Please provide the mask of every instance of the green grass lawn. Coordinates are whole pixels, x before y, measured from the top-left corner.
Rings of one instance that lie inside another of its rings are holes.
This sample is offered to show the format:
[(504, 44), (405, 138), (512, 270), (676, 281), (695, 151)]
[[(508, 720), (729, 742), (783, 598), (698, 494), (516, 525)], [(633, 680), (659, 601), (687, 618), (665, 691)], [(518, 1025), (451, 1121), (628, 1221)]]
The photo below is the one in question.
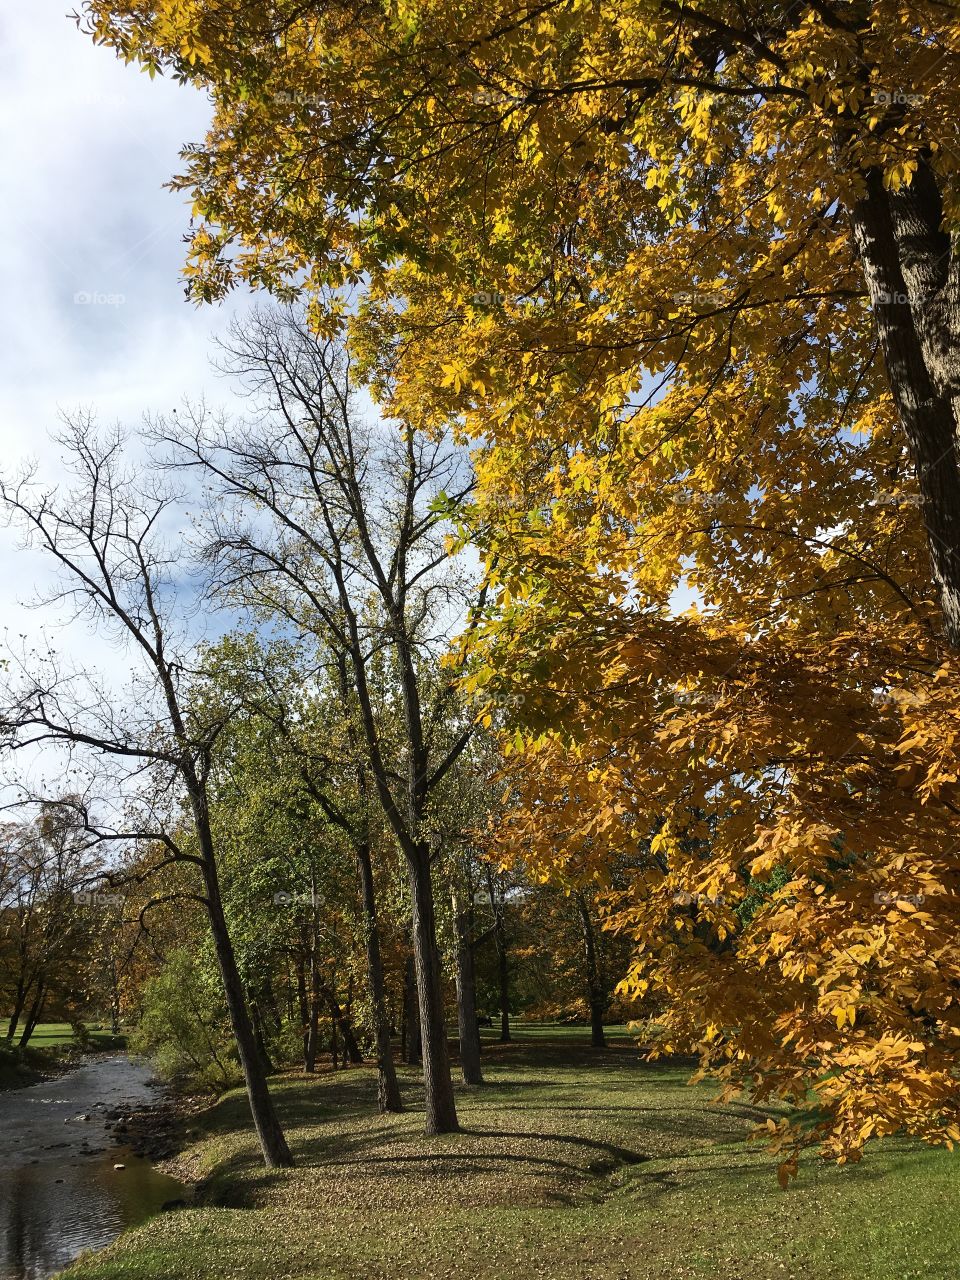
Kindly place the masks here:
[(502, 1047), (485, 1033), (485, 1087), (457, 1090), (463, 1134), (425, 1139), (416, 1073), (403, 1069), (406, 1115), (382, 1118), (375, 1111), (375, 1077), (369, 1068), (276, 1082), (276, 1095), (298, 1163), (296, 1170), (266, 1173), (259, 1165), (242, 1094), (229, 1094), (206, 1116), (204, 1135), (183, 1153), (196, 1175), (209, 1175), (202, 1205), (154, 1219), (62, 1274), (70, 1280), (342, 1280), (439, 1280), (446, 1277), (509, 1280), (667, 1280), (701, 1277), (723, 1280), (832, 1280), (840, 1278), (956, 1280), (960, 1273), (960, 1223), (955, 1156), (898, 1140), (875, 1146), (861, 1164), (840, 1169), (810, 1159), (796, 1184), (781, 1192), (769, 1155), (746, 1148), (745, 1137), (763, 1113), (745, 1105), (715, 1106), (709, 1087), (688, 1087), (685, 1067), (645, 1064), (625, 1037), (598, 1054), (570, 1029), (518, 1028), (518, 1043)]
[[(39, 1023), (34, 1031), (29, 1042), (30, 1049), (40, 1049), (73, 1044), (75, 1039), (71, 1026), (67, 1023)], [(126, 1042), (124, 1035), (113, 1035), (109, 1030), (90, 1030), (89, 1034), (93, 1049), (123, 1048)], [(9, 1019), (0, 1019), (0, 1038), (5, 1037)], [(14, 1045), (19, 1040), (19, 1028), (14, 1038)]]
[[(69, 1023), (47, 1023), (38, 1025), (25, 1050), (20, 1049), (16, 1034), (12, 1043), (5, 1039), (9, 1019), (0, 1019), (0, 1091), (28, 1086), (40, 1079), (53, 1068), (75, 1060), (79, 1047)], [(115, 1036), (108, 1031), (90, 1031), (88, 1048), (93, 1051), (106, 1051), (126, 1048), (126, 1038), (122, 1035)]]

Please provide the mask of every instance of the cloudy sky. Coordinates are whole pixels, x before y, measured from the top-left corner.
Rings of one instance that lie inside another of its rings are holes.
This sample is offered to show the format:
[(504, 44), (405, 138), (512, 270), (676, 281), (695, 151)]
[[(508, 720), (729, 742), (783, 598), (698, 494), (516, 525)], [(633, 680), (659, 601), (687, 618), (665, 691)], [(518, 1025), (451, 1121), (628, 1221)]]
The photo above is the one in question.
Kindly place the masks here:
[(64, 14), (70, 0), (34, 0), (15, 14), (0, 15), (0, 129), (8, 186), (0, 205), (0, 263), (5, 294), (0, 362), (0, 412), (5, 456), (34, 447), (60, 406), (97, 405), (108, 419), (178, 402), (181, 393), (210, 382), (206, 366), (207, 334), (225, 320), (223, 310), (197, 310), (184, 300), (179, 276), (187, 218), (184, 200), (162, 188), (178, 165), (179, 146), (202, 135), (207, 114), (205, 101), (191, 90), (145, 76), (87, 41)]
[[(0, 144), (6, 178), (0, 204), (0, 329), (0, 465), (8, 474), (22, 458), (37, 457), (46, 475), (55, 475), (55, 459), (46, 434), (56, 428), (58, 412), (91, 407), (106, 421), (135, 425), (144, 411), (169, 411), (186, 395), (223, 399), (228, 388), (208, 370), (209, 338), (229, 320), (229, 307), (197, 309), (185, 301), (179, 275), (188, 216), (183, 198), (162, 189), (177, 166), (180, 146), (202, 136), (207, 115), (205, 100), (191, 90), (148, 78), (82, 37), (66, 15), (72, 0), (32, 0), (0, 11)], [(41, 616), (20, 607), (44, 573), (43, 563), (19, 550), (9, 531), (0, 530), (0, 626), (9, 633), (37, 633)], [(103, 645), (71, 628), (69, 645), (78, 657), (103, 656)]]

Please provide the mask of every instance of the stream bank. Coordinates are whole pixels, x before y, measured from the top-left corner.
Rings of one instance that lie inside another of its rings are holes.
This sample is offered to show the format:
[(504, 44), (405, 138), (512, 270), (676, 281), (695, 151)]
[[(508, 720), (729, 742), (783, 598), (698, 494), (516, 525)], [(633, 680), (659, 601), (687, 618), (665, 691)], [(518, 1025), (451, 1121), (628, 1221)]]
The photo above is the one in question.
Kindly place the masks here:
[(144, 1154), (150, 1144), (116, 1130), (125, 1118), (165, 1105), (165, 1098), (148, 1065), (123, 1055), (102, 1055), (59, 1077), (0, 1094), (0, 1280), (45, 1280), (85, 1250), (103, 1248), (123, 1230), (159, 1212), (165, 1204), (184, 1201), (190, 1193), (181, 1181), (157, 1169)]

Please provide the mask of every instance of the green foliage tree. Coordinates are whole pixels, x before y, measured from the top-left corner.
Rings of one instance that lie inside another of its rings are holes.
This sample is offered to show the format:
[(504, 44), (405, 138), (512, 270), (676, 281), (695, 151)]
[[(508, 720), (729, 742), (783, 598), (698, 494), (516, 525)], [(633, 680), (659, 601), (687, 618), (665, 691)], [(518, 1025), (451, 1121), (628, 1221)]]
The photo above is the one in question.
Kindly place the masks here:
[(147, 980), (142, 990), (140, 1018), (130, 1041), (135, 1051), (151, 1055), (160, 1070), (170, 1078), (188, 1079), (216, 1092), (237, 1084), (241, 1076), (235, 1045), (230, 1034), (227, 1010), (212, 965), (199, 963), (195, 952), (178, 949), (170, 953), (159, 972)]

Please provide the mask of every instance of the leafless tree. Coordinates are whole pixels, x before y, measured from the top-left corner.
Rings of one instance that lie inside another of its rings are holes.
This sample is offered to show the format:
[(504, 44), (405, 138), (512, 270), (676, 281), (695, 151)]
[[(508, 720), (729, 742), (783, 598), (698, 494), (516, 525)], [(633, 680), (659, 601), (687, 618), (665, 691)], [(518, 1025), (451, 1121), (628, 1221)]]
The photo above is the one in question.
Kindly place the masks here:
[[(317, 636), (346, 666), (350, 698), (355, 698), (372, 791), (407, 862), (411, 894), (428, 1134), (458, 1129), (450, 1074), (431, 874), (430, 806), (432, 797), (471, 737), (470, 722), (450, 741), (448, 709), (456, 696), (453, 680), (436, 680), (437, 658), (457, 626), (472, 626), (478, 601), (472, 585), (452, 562), (445, 542), (450, 529), (445, 503), (463, 500), (473, 487), (469, 459), (445, 434), (427, 434), (408, 422), (380, 422), (364, 410), (354, 387), (349, 358), (340, 342), (315, 338), (297, 311), (261, 311), (235, 328), (225, 348), (225, 367), (245, 387), (254, 409), (240, 425), (196, 408), (155, 424), (155, 436), (167, 444), (173, 466), (200, 469), (210, 489), (208, 556), (221, 592)], [(377, 706), (374, 671), (386, 664), (399, 695), (387, 718)]]
[[(174, 862), (192, 864), (198, 876), (198, 898), (206, 909), (256, 1130), (267, 1166), (287, 1166), (293, 1162), (274, 1110), (224, 912), (206, 785), (216, 744), (231, 714), (230, 707), (191, 707), (189, 690), (196, 648), (187, 639), (183, 604), (193, 591), (176, 518), (179, 498), (155, 470), (127, 458), (121, 432), (101, 433), (87, 417), (71, 421), (59, 439), (70, 487), (44, 487), (32, 468), (11, 480), (0, 480), (0, 500), (9, 518), (23, 530), (27, 544), (40, 549), (59, 569), (59, 587), (45, 602), (71, 606), (75, 617), (92, 621), (100, 634), (122, 640), (138, 659), (140, 673), (134, 697), (122, 702), (52, 652), (11, 662), (0, 699), (0, 726), (10, 735), (13, 750), (53, 743), (120, 767), (115, 783), (138, 815), (132, 830), (117, 825), (106, 831), (84, 806), (84, 825), (103, 839), (151, 839), (165, 851), (155, 870)], [(185, 818), (192, 828), (194, 852), (177, 841)]]

